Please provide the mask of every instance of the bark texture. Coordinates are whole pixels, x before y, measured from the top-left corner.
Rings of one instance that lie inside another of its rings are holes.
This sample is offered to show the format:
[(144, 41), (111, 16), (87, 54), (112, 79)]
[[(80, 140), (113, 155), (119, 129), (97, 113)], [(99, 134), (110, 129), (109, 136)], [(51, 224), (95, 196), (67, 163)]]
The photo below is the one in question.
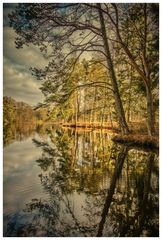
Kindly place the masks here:
[(116, 110), (118, 118), (119, 123), (120, 125), (121, 131), (123, 134), (127, 134), (129, 133), (129, 129), (126, 120), (124, 110), (120, 96), (116, 77), (112, 60), (110, 52), (108, 40), (106, 32), (104, 17), (102, 12), (101, 5), (100, 3), (97, 3), (97, 5), (99, 13), (101, 29), (102, 36), (104, 45), (104, 49), (107, 57), (106, 58), (107, 63), (109, 71), (113, 93), (115, 101)]

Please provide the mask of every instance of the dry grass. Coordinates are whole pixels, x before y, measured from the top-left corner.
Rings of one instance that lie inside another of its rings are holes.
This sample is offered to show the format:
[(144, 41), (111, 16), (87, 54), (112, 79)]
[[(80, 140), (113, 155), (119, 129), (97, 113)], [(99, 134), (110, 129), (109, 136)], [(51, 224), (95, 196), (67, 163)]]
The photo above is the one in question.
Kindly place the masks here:
[(78, 121), (77, 123), (73, 122), (69, 123), (68, 122), (64, 123), (62, 123), (62, 126), (68, 128), (74, 128), (79, 129), (79, 128), (83, 130), (88, 131), (91, 129), (101, 129), (110, 130), (117, 134), (117, 135), (112, 138), (112, 140), (119, 143), (123, 143), (130, 146), (144, 147), (149, 148), (154, 148), (158, 149), (159, 147), (159, 139), (158, 135), (159, 131), (159, 127), (157, 124), (156, 129), (156, 136), (151, 137), (147, 135), (147, 128), (146, 123), (145, 121), (135, 122), (130, 122), (129, 124), (130, 134), (128, 135), (120, 135), (120, 129), (117, 123), (113, 123), (113, 129), (110, 122), (104, 122), (101, 126), (101, 123), (99, 122), (84, 122)]
[(102, 128), (107, 129), (118, 130), (118, 126), (117, 123), (113, 123), (113, 129), (111, 123), (107, 122), (104, 122), (102, 125), (101, 122), (81, 122), (81, 121), (76, 123), (74, 122), (70, 122), (72, 123), (66, 122), (67, 123), (62, 123), (62, 126), (67, 127), (72, 127), (76, 128), (74, 127), (81, 128), (99, 128), (97, 129)]

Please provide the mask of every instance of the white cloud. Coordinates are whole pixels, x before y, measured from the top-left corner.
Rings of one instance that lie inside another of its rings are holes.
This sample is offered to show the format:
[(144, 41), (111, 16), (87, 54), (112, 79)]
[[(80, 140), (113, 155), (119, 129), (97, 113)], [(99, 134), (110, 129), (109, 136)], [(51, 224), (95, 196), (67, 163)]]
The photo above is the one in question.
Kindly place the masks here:
[(17, 36), (13, 29), (7, 26), (5, 27), (4, 28), (4, 33), (3, 37), (4, 43), (3, 41), (4, 52), (4, 56), (12, 61), (13, 63), (26, 66), (28, 68), (31, 66), (40, 67), (40, 68), (45, 66), (48, 62), (43, 56), (39, 49), (33, 45), (28, 46), (30, 47), (24, 46), (23, 48), (19, 49), (18, 50), (15, 46), (15, 39)]
[[(12, 97), (16, 100), (20, 101), (24, 101), (32, 105), (36, 105), (36, 103), (43, 100), (43, 96), (39, 89), (41, 83), (36, 81), (29, 71), (30, 67), (42, 68), (48, 64), (48, 60), (44, 58), (42, 54), (36, 46), (30, 44), (29, 47), (25, 46), (21, 49), (16, 49), (15, 44), (15, 39), (17, 36), (15, 32), (9, 25), (9, 21), (7, 16), (9, 12), (13, 11), (16, 5), (14, 4), (5, 4), (4, 11), (4, 24), (3, 33), (4, 63), (4, 94)], [(91, 54), (86, 53), (81, 57), (87, 59), (91, 58)]]
[(4, 58), (4, 86), (3, 84), (4, 90), (4, 95), (12, 96), (15, 100), (20, 101), (24, 101), (30, 104), (30, 105), (34, 105), (39, 102), (43, 100), (43, 96), (40, 90), (39, 89), (42, 83), (33, 78), (28, 70), (24, 71), (26, 70), (19, 68), (19, 66), (14, 64), (8, 60), (9, 59)]
[(35, 105), (39, 102), (43, 101), (43, 96), (40, 90), (41, 82), (37, 81), (31, 74), (29, 70), (30, 66), (39, 68), (43, 67), (47, 64), (47, 60), (45, 60), (37, 48), (33, 46), (27, 47), (23, 49), (16, 49), (14, 45), (15, 34), (13, 30), (8, 27), (4, 27), (4, 66), (3, 83), (4, 95), (10, 96), (18, 101), (23, 101), (28, 103), (31, 105)]
[(39, 102), (43, 101), (43, 96), (40, 90), (41, 82), (37, 81), (31, 74), (29, 70), (30, 67), (42, 68), (48, 64), (48, 61), (43, 56), (39, 49), (33, 45), (31, 45), (28, 47), (26, 46), (22, 49), (16, 49), (15, 42), (16, 34), (13, 29), (8, 26), (8, 22), (7, 16), (13, 9), (12, 5), (7, 4), (4, 9), (4, 17), (3, 40), (3, 52), (4, 56), (3, 63), (3, 83), (4, 95), (10, 96), (18, 101), (23, 101), (31, 105), (35, 105)]

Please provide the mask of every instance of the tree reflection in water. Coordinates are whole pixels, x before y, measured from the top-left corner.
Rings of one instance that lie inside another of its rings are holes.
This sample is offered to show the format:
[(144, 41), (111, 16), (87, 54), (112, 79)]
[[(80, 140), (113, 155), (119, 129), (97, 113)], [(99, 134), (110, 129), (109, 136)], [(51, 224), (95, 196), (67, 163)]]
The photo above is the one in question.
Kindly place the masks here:
[[(127, 160), (124, 165), (122, 171), (121, 182), (116, 185), (116, 193), (114, 194), (109, 213), (106, 220), (104, 232), (104, 236), (108, 235), (107, 228), (111, 225), (113, 230), (112, 235), (115, 236), (128, 236), (126, 237), (133, 236), (135, 237), (140, 236), (158, 236), (159, 234), (158, 223), (159, 219), (158, 198), (158, 178), (157, 172), (158, 171), (154, 172), (154, 167), (157, 171), (157, 168), (154, 162), (158, 163), (157, 155), (153, 153), (146, 153), (142, 152), (140, 157), (138, 153), (134, 159), (133, 156), (136, 151), (130, 150), (127, 157)], [(126, 180), (123, 183), (122, 178)]]
[[(22, 224), (18, 229), (17, 236), (101, 236), (158, 236), (158, 155), (155, 153), (132, 149), (115, 144), (109, 139), (108, 133), (100, 131), (83, 132), (51, 128), (47, 130), (48, 137), (44, 140), (33, 139), (34, 144), (42, 150), (42, 156), (36, 161), (42, 170), (39, 174), (41, 183), (45, 191), (49, 193), (49, 200), (37, 199), (32, 199), (26, 206), (25, 210), (31, 217), (29, 223)], [(7, 226), (11, 230), (12, 226)]]
[(99, 224), (99, 227), (97, 235), (98, 237), (103, 235), (102, 234), (103, 230), (106, 219), (110, 206), (115, 189), (116, 185), (116, 182), (120, 175), (123, 165), (123, 164), (128, 152), (128, 147), (123, 147), (123, 149), (121, 149), (121, 151), (116, 160), (116, 164), (114, 172), (112, 178), (110, 186), (105, 202), (101, 217), (101, 220)]

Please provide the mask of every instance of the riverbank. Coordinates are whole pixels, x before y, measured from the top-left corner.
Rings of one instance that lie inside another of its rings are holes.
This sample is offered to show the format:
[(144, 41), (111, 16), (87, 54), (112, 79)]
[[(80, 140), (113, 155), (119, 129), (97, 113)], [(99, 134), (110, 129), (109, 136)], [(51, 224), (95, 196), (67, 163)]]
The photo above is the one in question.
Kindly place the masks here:
[(70, 128), (85, 129), (85, 130), (92, 129), (99, 129), (112, 130), (112, 132), (116, 135), (112, 137), (112, 139), (113, 141), (118, 143), (128, 145), (126, 146), (142, 147), (150, 149), (153, 148), (158, 150), (159, 148), (159, 138), (157, 135), (152, 137), (147, 135), (147, 128), (145, 123), (143, 122), (140, 123), (136, 122), (131, 122), (129, 127), (131, 132), (129, 135), (122, 135), (120, 134), (120, 130), (117, 123), (116, 122), (112, 124), (107, 122), (102, 124), (98, 122), (91, 122), (93, 123), (85, 122), (69, 123), (65, 122), (67, 123), (61, 123), (62, 126), (66, 128)]
[(151, 138), (151, 136), (135, 134), (131, 134), (127, 135), (116, 135), (113, 137), (112, 138), (113, 141), (118, 143), (127, 145), (128, 146), (134, 146), (139, 147), (152, 148), (159, 149), (159, 137), (157, 136), (152, 136)]
[(111, 130), (115, 132), (119, 132), (118, 124), (117, 123), (113, 123), (113, 126), (112, 124), (107, 122), (103, 123), (99, 122), (81, 122), (73, 123), (75, 122), (68, 123), (70, 122), (64, 122), (66, 123), (62, 123), (60, 124), (64, 127), (77, 128), (94, 129), (106, 129)]

